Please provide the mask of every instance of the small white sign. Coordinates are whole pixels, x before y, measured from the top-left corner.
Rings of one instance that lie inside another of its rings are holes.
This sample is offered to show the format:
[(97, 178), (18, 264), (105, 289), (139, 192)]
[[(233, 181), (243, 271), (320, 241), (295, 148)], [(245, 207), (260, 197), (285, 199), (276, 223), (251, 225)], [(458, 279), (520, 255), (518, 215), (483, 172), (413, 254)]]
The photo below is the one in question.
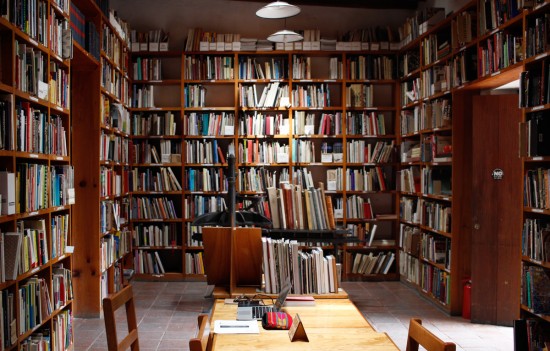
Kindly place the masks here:
[(288, 153), (278, 153), (277, 156), (277, 163), (288, 163), (289, 161), (289, 157)]
[(324, 163), (332, 163), (333, 161), (333, 154), (329, 153), (325, 153), (321, 154), (321, 162)]

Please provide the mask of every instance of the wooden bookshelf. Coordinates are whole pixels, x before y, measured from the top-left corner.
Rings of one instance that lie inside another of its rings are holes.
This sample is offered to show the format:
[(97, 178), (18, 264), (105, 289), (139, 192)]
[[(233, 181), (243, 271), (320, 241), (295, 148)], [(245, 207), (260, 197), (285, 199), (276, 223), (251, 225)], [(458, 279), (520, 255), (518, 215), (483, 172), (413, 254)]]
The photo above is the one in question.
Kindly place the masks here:
[[(516, 239), (521, 241), (520, 248), (521, 252), (519, 282), (521, 288), (519, 292), (521, 307), (519, 313), (521, 318), (528, 320), (528, 328), (531, 336), (529, 343), (534, 346), (535, 340), (548, 341), (548, 333), (550, 329), (550, 311), (540, 307), (538, 296), (548, 290), (548, 282), (540, 278), (548, 275), (550, 267), (550, 256), (548, 256), (548, 237), (545, 233), (549, 222), (548, 183), (544, 181), (548, 176), (550, 150), (545, 142), (537, 142), (546, 140), (548, 135), (549, 71), (549, 61), (550, 46), (547, 41), (535, 40), (541, 35), (542, 26), (548, 26), (549, 7), (545, 1), (524, 14), (523, 22), (524, 36), (524, 51), (523, 72), (520, 81), (520, 106), (522, 110), (519, 143), (523, 198), (523, 202), (519, 216), (523, 222), (523, 231), (517, 230), (522, 236)], [(540, 187), (535, 187), (534, 183), (540, 183)]]
[[(73, 292), (69, 288), (72, 282), (71, 273), (74, 267), (73, 246), (74, 197), (69, 198), (69, 194), (74, 191), (71, 145), (71, 109), (73, 104), (69, 97), (72, 63), (62, 51), (61, 29), (69, 24), (69, 2), (53, 1), (30, 2), (45, 16), (41, 19), (36, 14), (25, 14), (28, 26), (22, 26), (19, 18), (10, 13), (0, 18), (0, 67), (0, 169), (0, 193), (6, 206), (0, 210), (0, 231), (2, 238), (2, 267), (7, 271), (0, 282), (1, 301), (4, 320), (0, 348), (8, 350), (26, 349), (31, 340), (37, 340), (46, 335), (59, 335), (55, 340), (39, 342), (40, 346), (58, 350), (73, 350), (72, 319), (74, 308)], [(36, 302), (39, 298), (44, 308), (28, 320), (25, 316)], [(14, 1), (10, 6), (21, 5), (22, 1)], [(19, 266), (13, 265), (19, 256)], [(38, 248), (32, 255), (31, 247)], [(66, 289), (59, 288), (62, 281)], [(8, 206), (7, 198), (13, 205)], [(26, 293), (29, 299), (22, 298)]]
[[(131, 169), (141, 171), (161, 167), (170, 167), (181, 184), (182, 190), (156, 193), (147, 193), (137, 188), (132, 189), (132, 197), (141, 196), (152, 197), (162, 193), (173, 201), (177, 210), (174, 233), (175, 245), (160, 247), (135, 246), (138, 251), (160, 250), (172, 253), (161, 258), (172, 268), (167, 274), (137, 275), (139, 279), (170, 280), (176, 277), (195, 279), (198, 275), (194, 268), (187, 267), (190, 261), (185, 256), (201, 254), (202, 244), (191, 239), (192, 235), (197, 229), (192, 227), (192, 220), (204, 212), (195, 207), (202, 202), (227, 200), (227, 167), (217, 151), (218, 146), (225, 158), (230, 144), (235, 145), (239, 170), (236, 181), (239, 195), (267, 195), (262, 185), (249, 183), (249, 177), (257, 177), (261, 168), (277, 173), (277, 178), (283, 171), (291, 180), (296, 168), (311, 170), (315, 183), (322, 181), (326, 183), (326, 169), (337, 167), (346, 175), (346, 168), (360, 172), (379, 168), (387, 177), (385, 188), (357, 188), (353, 184), (347, 192), (343, 182), (339, 191), (327, 191), (327, 195), (345, 201), (350, 197), (372, 198), (375, 214), (393, 214), (392, 218), (367, 220), (343, 216), (337, 220), (339, 227), (358, 226), (363, 231), (376, 223), (380, 228), (377, 237), (395, 240), (397, 228), (397, 203), (392, 170), (395, 166), (394, 153), (391, 148), (389, 157), (381, 162), (374, 160), (368, 163), (347, 161), (345, 147), (348, 141), (360, 141), (374, 149), (376, 141), (390, 146), (395, 138), (396, 114), (395, 101), (396, 55), (392, 52), (375, 52), (361, 51), (348, 54), (341, 52), (297, 51), (249, 52), (161, 52), (139, 51), (131, 54), (133, 86), (154, 85), (153, 106), (141, 107), (134, 103), (132, 109), (132, 140), (134, 145), (155, 145), (158, 150), (161, 140), (181, 141), (181, 162), (144, 163), (134, 160)], [(330, 101), (299, 102), (298, 95), (294, 95), (296, 103), (283, 106), (275, 105), (264, 106), (246, 100), (248, 92), (256, 91), (256, 100), (260, 102), (263, 89), (275, 84), (288, 90), (289, 97), (302, 91), (309, 92), (330, 90)], [(174, 135), (143, 135), (143, 131), (134, 132), (137, 119), (146, 120), (154, 115), (162, 116), (171, 112), (176, 126)], [(273, 144), (288, 148), (288, 160), (264, 159), (255, 154), (247, 159), (248, 146), (263, 148)], [(335, 141), (341, 144), (342, 161), (335, 163), (321, 160), (321, 150), (324, 142), (331, 146)], [(371, 88), (368, 100), (346, 104), (346, 95), (353, 85)], [(151, 82), (142, 78), (145, 59), (162, 67), (161, 76)], [(325, 114), (338, 119), (339, 131), (326, 131), (319, 133), (321, 120)], [(310, 131), (296, 130), (294, 124), (298, 114), (304, 117), (309, 113), (315, 121)], [(266, 124), (266, 115), (285, 120), (288, 126), (282, 134)], [(300, 144), (314, 145), (316, 152), (307, 159), (298, 158), (294, 149)], [(218, 186), (203, 184), (202, 179), (206, 172), (218, 180)], [(379, 275), (374, 279), (396, 279), (397, 258), (391, 270), (393, 275)], [(223, 126), (215, 130), (207, 130), (202, 127), (214, 122), (216, 117)], [(197, 147), (209, 150), (206, 158), (198, 159), (196, 153)], [(377, 252), (396, 252), (395, 247), (377, 247)], [(369, 130), (369, 115), (373, 124), (383, 125), (381, 130)], [(133, 228), (140, 227), (143, 219), (131, 218)], [(173, 86), (174, 90), (159, 92), (163, 86)], [(359, 121), (357, 126), (348, 125), (346, 119)], [(255, 64), (261, 67), (263, 75), (257, 74)], [(351, 61), (356, 65), (351, 73)], [(212, 204), (217, 211), (223, 208)], [(362, 243), (353, 250), (360, 250)]]
[[(79, 231), (75, 238), (75, 249), (77, 253), (73, 269), (75, 278), (74, 286), (78, 299), (75, 305), (75, 315), (79, 317), (99, 317), (102, 313), (101, 299), (109, 293), (116, 292), (125, 284), (124, 268), (132, 268), (130, 232), (127, 227), (127, 216), (129, 204), (128, 174), (129, 170), (128, 147), (130, 124), (127, 111), (129, 104), (128, 69), (127, 65), (128, 45), (123, 38), (126, 34), (117, 30), (94, 1), (86, 0), (72, 1), (73, 10), (81, 12), (81, 17), (86, 25), (95, 25), (96, 39), (86, 38), (89, 42), (79, 44), (73, 35), (74, 45), (72, 88), (73, 110), (73, 163), (75, 167), (76, 197), (82, 200), (81, 205), (76, 207), (74, 213), (74, 225)], [(115, 216), (120, 219), (117, 227)], [(114, 214), (116, 205), (118, 217)]]

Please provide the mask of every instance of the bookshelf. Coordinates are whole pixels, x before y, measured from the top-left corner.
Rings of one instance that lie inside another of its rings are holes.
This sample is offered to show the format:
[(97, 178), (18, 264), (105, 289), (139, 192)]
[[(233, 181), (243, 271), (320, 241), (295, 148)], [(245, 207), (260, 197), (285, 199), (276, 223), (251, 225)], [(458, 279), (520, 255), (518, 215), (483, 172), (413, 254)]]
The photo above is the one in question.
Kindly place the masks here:
[[(109, 293), (117, 291), (125, 284), (124, 268), (132, 268), (131, 249), (132, 239), (128, 226), (128, 214), (130, 210), (130, 131), (131, 123), (128, 109), (131, 105), (130, 94), (129, 62), (127, 38), (129, 34), (125, 24), (113, 16), (105, 6), (100, 7), (96, 2), (85, 0), (72, 1), (72, 21), (74, 49), (72, 62), (73, 138), (73, 162), (75, 169), (76, 195), (85, 204), (74, 209), (74, 225), (79, 229), (75, 239), (75, 249), (78, 253), (74, 262), (75, 292), (78, 297), (74, 314), (80, 317), (97, 317), (101, 315), (101, 299)], [(82, 38), (78, 33), (87, 33)]]
[[(52, 0), (25, 2), (37, 8), (36, 12), (24, 11), (17, 17), (12, 7), (3, 8), (0, 17), (0, 44), (2, 48), (0, 78), (0, 192), (2, 199), (0, 222), (3, 273), (0, 280), (1, 302), (4, 319), (0, 333), (0, 345), (2, 349), (17, 350), (24, 349), (32, 340), (44, 347), (66, 350), (73, 348), (73, 337), (70, 331), (74, 309), (71, 272), (74, 267), (73, 249), (73, 233), (74, 174), (71, 159), (71, 112), (70, 85), (71, 63), (64, 33), (69, 23), (69, 2)], [(31, 318), (25, 315), (37, 302), (41, 298), (43, 308)], [(20, 5), (20, 1), (10, 2), (10, 6)]]
[[(390, 51), (358, 51), (348, 56), (343, 52), (298, 51), (246, 52), (218, 52), (214, 51), (164, 52), (139, 51), (131, 53), (133, 94), (142, 86), (153, 86), (152, 107), (132, 106), (132, 139), (135, 156), (131, 171), (134, 178), (153, 177), (158, 168), (171, 168), (175, 178), (180, 181), (181, 189), (142, 190), (143, 186), (133, 187), (130, 201), (163, 197), (173, 200), (176, 216), (162, 225), (155, 219), (131, 218), (130, 223), (141, 239), (143, 231), (167, 225), (169, 234), (169, 245), (145, 245), (142, 239), (134, 249), (137, 256), (149, 251), (158, 251), (165, 274), (137, 273), (138, 279), (204, 279), (202, 264), (202, 244), (191, 237), (201, 229), (192, 225), (193, 219), (206, 212), (219, 211), (227, 208), (227, 164), (225, 158), (230, 147), (234, 147), (238, 169), (236, 183), (239, 196), (244, 198), (244, 206), (250, 202), (246, 197), (268, 196), (265, 187), (275, 186), (281, 181), (294, 181), (310, 171), (315, 185), (319, 182), (327, 183), (327, 169), (348, 177), (337, 186), (326, 190), (326, 194), (339, 203), (338, 227), (353, 229), (354, 235), (363, 238), (371, 225), (379, 224), (377, 238), (390, 240), (371, 247), (360, 244), (343, 248), (351, 259), (358, 252), (392, 253), (396, 261), (395, 234), (397, 230), (397, 206), (394, 177), (396, 112), (395, 103), (396, 54)], [(175, 152), (170, 156), (182, 158), (142, 162), (154, 145), (158, 151), (164, 141), (170, 141)], [(175, 125), (172, 133), (146, 133), (143, 128), (157, 118), (166, 121), (167, 114), (171, 114)], [(151, 63), (161, 68), (161, 75), (152, 80), (136, 79), (136, 71)], [(397, 279), (396, 264), (392, 264), (388, 274), (355, 275), (355, 279)], [(371, 218), (362, 220), (363, 203), (371, 201), (375, 210)], [(354, 159), (348, 148), (358, 154), (370, 150), (370, 160)], [(265, 207), (261, 205), (256, 209), (265, 215)], [(160, 92), (167, 84), (173, 90)], [(352, 215), (352, 205), (360, 211)], [(329, 244), (331, 251), (336, 252), (336, 246)], [(353, 92), (357, 96), (346, 101)]]
[(548, 4), (537, 6), (525, 15), (524, 23), (525, 29), (524, 41), (525, 59), (523, 63), (524, 69), (520, 81), (520, 106), (522, 110), (522, 123), (520, 127), (520, 151), (523, 173), (523, 205), (522, 209), (523, 227), (521, 238), (521, 304), (520, 317), (526, 320), (525, 324), (530, 336), (529, 345), (542, 345), (542, 341), (548, 341), (548, 332), (550, 328), (550, 311), (541, 304), (540, 296), (548, 292), (548, 280), (544, 278), (550, 269), (548, 252), (548, 227), (549, 211), (548, 195), (550, 190), (547, 183), (550, 152), (547, 141), (548, 130), (549, 86), (549, 62), (548, 55), (550, 47), (548, 40), (543, 39), (543, 28), (548, 26)]

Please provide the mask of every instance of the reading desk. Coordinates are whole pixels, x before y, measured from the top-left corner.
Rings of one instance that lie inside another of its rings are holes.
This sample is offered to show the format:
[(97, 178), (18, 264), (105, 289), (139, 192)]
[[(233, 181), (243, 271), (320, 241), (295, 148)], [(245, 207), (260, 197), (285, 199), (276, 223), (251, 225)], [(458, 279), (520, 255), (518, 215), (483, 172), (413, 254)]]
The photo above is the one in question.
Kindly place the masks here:
[[(290, 342), (288, 330), (265, 330), (260, 326), (260, 334), (214, 334), (213, 343), (212, 351), (273, 350), (340, 350), (344, 351), (365, 349), (372, 350), (399, 350), (393, 342), (385, 333), (376, 332), (352, 303), (349, 299), (316, 299), (316, 306), (289, 306), (282, 309), (293, 317), (298, 313), (310, 342), (298, 341)], [(235, 320), (237, 305), (225, 304), (223, 299), (219, 299), (214, 306), (211, 321), (211, 328), (213, 332), (215, 320)]]

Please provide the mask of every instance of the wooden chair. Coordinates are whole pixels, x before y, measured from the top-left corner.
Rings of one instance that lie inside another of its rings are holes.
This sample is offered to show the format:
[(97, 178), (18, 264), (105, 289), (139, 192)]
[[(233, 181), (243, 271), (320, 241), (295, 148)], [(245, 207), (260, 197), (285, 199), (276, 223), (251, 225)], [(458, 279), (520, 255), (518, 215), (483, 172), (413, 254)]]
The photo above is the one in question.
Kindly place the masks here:
[(198, 331), (195, 337), (190, 339), (189, 344), (189, 351), (206, 351), (211, 349), (210, 327), (209, 316), (205, 314), (200, 314), (198, 317)]
[(406, 351), (418, 351), (420, 345), (424, 347), (428, 351), (456, 351), (456, 344), (449, 342), (445, 342), (432, 333), (422, 325), (422, 320), (415, 318), (410, 319), (410, 323), (407, 342)]
[[(103, 307), (108, 347), (108, 351), (119, 351), (126, 350), (129, 348), (133, 351), (139, 351), (138, 331), (133, 296), (132, 286), (128, 285), (117, 293), (111, 294), (103, 299)], [(128, 328), (128, 334), (119, 343), (117, 337), (115, 314), (118, 309), (124, 305), (125, 307), (126, 317)]]

